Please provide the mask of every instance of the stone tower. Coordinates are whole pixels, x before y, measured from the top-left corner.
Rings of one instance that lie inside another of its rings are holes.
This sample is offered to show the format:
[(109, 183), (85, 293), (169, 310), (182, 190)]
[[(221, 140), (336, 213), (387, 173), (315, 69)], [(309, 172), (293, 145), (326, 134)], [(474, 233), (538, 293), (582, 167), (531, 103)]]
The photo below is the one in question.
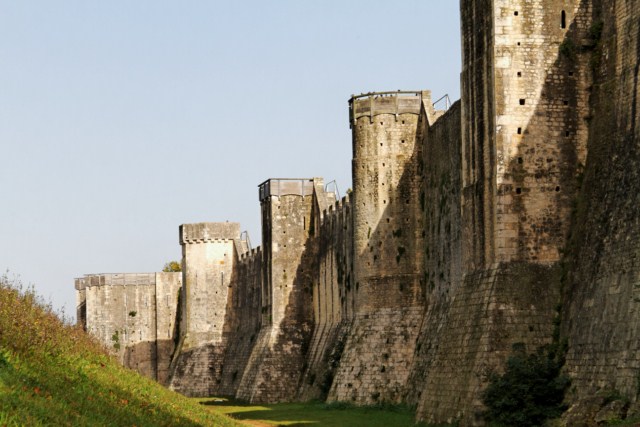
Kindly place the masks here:
[(311, 214), (315, 186), (323, 188), (321, 179), (274, 179), (263, 182), (258, 188), (262, 215), (262, 245), (263, 263), (261, 323), (262, 327), (238, 389), (237, 397), (255, 402), (292, 401), (295, 397), (299, 379), (304, 369), (305, 357), (312, 331), (312, 268), (310, 264), (315, 262), (307, 244), (312, 228)]
[[(407, 395), (409, 401), (415, 399), (418, 417), (435, 423), (458, 418), (463, 425), (481, 425), (483, 407), (478, 395), (488, 384), (486, 372), (502, 369), (516, 344), (530, 353), (552, 341), (560, 296), (562, 269), (559, 261), (570, 229), (572, 204), (576, 196), (580, 172), (586, 156), (589, 68), (587, 55), (583, 55), (590, 14), (584, 0), (470, 0), (461, 2), (463, 59), (461, 109), (461, 151), (451, 150), (460, 162), (460, 188), (454, 195), (459, 204), (448, 219), (455, 225), (460, 211), (459, 246), (452, 248), (452, 258), (461, 260), (461, 268), (442, 283), (442, 293), (431, 293), (418, 344), (417, 364), (411, 376), (417, 391)], [(452, 235), (458, 242), (458, 226), (453, 226)]]
[(273, 325), (276, 329), (283, 321), (294, 285), (300, 284), (297, 269), (300, 263), (309, 235), (314, 185), (314, 179), (270, 179), (259, 185), (259, 193), (262, 216), (262, 225), (263, 259), (267, 266), (263, 271), (263, 325)]
[(366, 313), (382, 308), (422, 305), (419, 273), (422, 253), (418, 243), (421, 239), (420, 214), (419, 146), (416, 141), (416, 134), (422, 101), (431, 104), (429, 92), (392, 92), (388, 93), (374, 93), (352, 97), (349, 102), (353, 149), (352, 176), (353, 180), (354, 262), (354, 272), (356, 287), (356, 313)]
[(586, 37), (589, 26), (589, 11), (584, 1), (576, 0), (473, 0), (461, 2), (463, 50), (462, 90), (463, 182), (464, 264), (474, 269), (489, 267), (492, 263), (514, 261), (549, 263), (558, 261), (568, 233), (572, 199), (576, 189), (576, 179), (584, 165), (586, 154), (589, 68), (586, 55), (579, 54), (587, 42)]
[(240, 227), (238, 223), (198, 223), (196, 224), (185, 224), (180, 227), (180, 239), (183, 255), (183, 285), (181, 299), (180, 334), (178, 352), (172, 364), (174, 371), (171, 383), (172, 388), (184, 394), (194, 396), (207, 396), (214, 392), (222, 370), (224, 350), (223, 334), (227, 315), (229, 291), (232, 281), (232, 276), (237, 258), (236, 244), (240, 243)]
[(184, 279), (183, 323), (181, 327), (182, 349), (187, 350), (208, 343), (219, 342), (222, 336), (222, 329), (224, 322), (228, 291), (231, 281), (236, 254), (235, 249), (235, 242), (240, 236), (240, 225), (236, 223), (199, 223), (197, 224), (185, 224), (180, 227), (180, 241), (183, 251)]
[(329, 400), (346, 400), (360, 403), (399, 402), (404, 391), (424, 306), (421, 278), (423, 251), (421, 245), (422, 237), (420, 191), (421, 150), (416, 138), (420, 114), (425, 103), (432, 110), (430, 92), (386, 92), (355, 96), (349, 101), (353, 148), (353, 265), (355, 289), (355, 305), (353, 326), (349, 332), (339, 366), (329, 394)]

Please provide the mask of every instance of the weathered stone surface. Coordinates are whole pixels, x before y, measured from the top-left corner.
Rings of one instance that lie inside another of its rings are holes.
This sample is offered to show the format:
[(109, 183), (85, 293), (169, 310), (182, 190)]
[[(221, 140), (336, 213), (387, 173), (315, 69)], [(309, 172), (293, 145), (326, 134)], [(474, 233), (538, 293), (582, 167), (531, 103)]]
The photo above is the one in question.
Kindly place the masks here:
[[(640, 366), (640, 208), (640, 0), (470, 0), (461, 2), (463, 52), (462, 99), (445, 112), (434, 110), (428, 91), (372, 93), (351, 98), (349, 120), (353, 136), (353, 191), (341, 200), (325, 189), (322, 179), (269, 179), (259, 187), (263, 226), (262, 249), (251, 250), (234, 222), (182, 225), (183, 277), (153, 275), (95, 275), (76, 280), (79, 322), (114, 349), (123, 362), (189, 395), (228, 394), (256, 402), (308, 399), (350, 400), (357, 403), (400, 402), (416, 405), (418, 418), (437, 423), (458, 421), (463, 425), (483, 425), (481, 396), (490, 372), (501, 371), (514, 343), (533, 351), (559, 333), (569, 341), (565, 370), (572, 379), (569, 410), (560, 424), (589, 426), (638, 413)], [(604, 399), (603, 390), (617, 399)]]
[(164, 273), (126, 274), (111, 274), (89, 275), (75, 280), (81, 306), (78, 321), (89, 332), (99, 338), (124, 365), (164, 384), (168, 382), (168, 369), (174, 350), (176, 334), (176, 315), (179, 290), (182, 284), (181, 273)]
[(577, 224), (569, 250), (570, 259), (563, 315), (563, 331), (569, 341), (566, 368), (573, 381), (572, 401), (579, 401), (601, 390), (614, 390), (634, 403), (638, 401), (640, 384), (640, 234), (640, 1), (593, 1), (595, 36), (601, 30), (600, 39), (594, 39), (587, 51), (594, 74), (594, 83), (591, 101), (588, 154), (582, 190), (576, 200)]

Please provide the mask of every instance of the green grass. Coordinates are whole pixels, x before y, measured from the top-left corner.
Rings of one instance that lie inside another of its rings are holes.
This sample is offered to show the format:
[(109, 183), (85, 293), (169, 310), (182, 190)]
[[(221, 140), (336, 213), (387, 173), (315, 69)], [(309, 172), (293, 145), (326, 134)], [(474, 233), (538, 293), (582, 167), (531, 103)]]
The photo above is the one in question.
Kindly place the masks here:
[(328, 404), (320, 402), (298, 403), (287, 403), (264, 405), (253, 405), (231, 400), (215, 398), (195, 399), (205, 406), (233, 417), (239, 420), (252, 420), (254, 426), (284, 426), (341, 427), (345, 426), (354, 427), (404, 427), (408, 426), (427, 427), (426, 423), (416, 424), (414, 413), (408, 408), (401, 406), (373, 406), (359, 407), (344, 403), (332, 403)]
[(76, 426), (238, 426), (236, 421), (166, 389), (158, 384), (122, 367), (94, 340), (78, 328), (64, 324), (47, 304), (43, 303), (31, 289), (23, 289), (18, 281), (5, 276), (0, 277), (0, 426), (37, 426), (41, 425)]

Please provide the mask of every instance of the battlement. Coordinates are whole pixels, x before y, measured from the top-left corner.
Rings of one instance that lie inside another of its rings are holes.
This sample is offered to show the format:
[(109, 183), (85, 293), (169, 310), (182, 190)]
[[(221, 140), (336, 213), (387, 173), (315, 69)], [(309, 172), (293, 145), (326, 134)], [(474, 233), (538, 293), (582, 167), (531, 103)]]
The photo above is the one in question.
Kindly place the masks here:
[(328, 206), (328, 208), (323, 210), (322, 215), (322, 221), (329, 217), (337, 215), (344, 209), (349, 207), (351, 204), (350, 196), (348, 194), (344, 196), (339, 200), (335, 201), (333, 204)]
[(296, 195), (304, 197), (305, 196), (312, 195), (314, 190), (314, 178), (270, 178), (259, 185), (259, 200), (263, 201), (272, 196)]
[(260, 246), (258, 246), (258, 247), (250, 249), (250, 250), (240, 255), (240, 260), (241, 262), (245, 262), (262, 256), (262, 250)]
[(224, 240), (232, 240), (240, 238), (240, 224), (235, 222), (222, 222), (220, 223), (204, 223), (182, 224), (179, 229), (179, 240), (181, 245), (195, 243), (200, 243)]
[(397, 91), (393, 92), (370, 92), (365, 94), (353, 95), (349, 100), (349, 114), (350, 126), (353, 126), (360, 117), (369, 117), (371, 123), (374, 116), (382, 114), (391, 114), (395, 115), (406, 114), (412, 114), (419, 115), (423, 97), (428, 97), (430, 103), (430, 92), (426, 91)]
[(240, 262), (248, 262), (253, 260), (257, 258), (261, 258), (262, 256), (262, 249), (259, 245), (257, 248), (254, 248), (240, 255)]
[(75, 286), (76, 290), (86, 289), (87, 287), (102, 286), (130, 286), (155, 284), (156, 280), (156, 273), (103, 273), (99, 274), (94, 274), (86, 275), (83, 277), (75, 279)]

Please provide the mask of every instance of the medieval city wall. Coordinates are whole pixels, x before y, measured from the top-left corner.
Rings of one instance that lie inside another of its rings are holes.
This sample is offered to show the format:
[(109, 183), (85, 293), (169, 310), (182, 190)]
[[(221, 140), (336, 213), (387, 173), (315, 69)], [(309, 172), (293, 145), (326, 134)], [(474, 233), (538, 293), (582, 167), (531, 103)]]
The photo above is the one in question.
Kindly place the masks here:
[(184, 281), (181, 293), (181, 310), (179, 344), (172, 362), (170, 388), (190, 396), (208, 396), (214, 394), (219, 385), (226, 346), (223, 336), (226, 320), (230, 314), (229, 299), (232, 280), (238, 256), (237, 243), (240, 237), (240, 227), (238, 223), (195, 223), (180, 226), (180, 241), (183, 251), (183, 273)]
[(489, 373), (501, 370), (514, 345), (532, 351), (551, 342), (560, 295), (561, 277), (560, 255), (565, 246), (571, 223), (571, 209), (586, 151), (587, 76), (582, 70), (585, 58), (568, 58), (561, 45), (579, 45), (584, 42), (590, 20), (590, 9), (581, 2), (474, 1), (462, 3), (463, 35), (463, 60), (461, 116), (457, 116), (456, 106), (427, 130), (424, 140), (427, 238), (425, 244), (428, 282), (427, 305), (411, 382), (417, 389), (409, 393), (409, 400), (417, 403), (418, 417), (433, 422), (461, 421), (465, 425), (483, 424), (480, 392), (486, 387)]
[[(567, 261), (569, 274), (565, 287), (563, 318), (563, 335), (567, 336), (569, 347), (566, 363), (567, 372), (572, 378), (572, 401), (600, 394), (617, 394), (637, 403), (640, 389), (640, 264), (640, 1), (594, 1), (594, 16), (593, 39), (585, 52), (594, 73), (594, 84), (591, 99), (590, 129), (588, 153), (582, 191), (576, 199), (577, 226), (573, 233)], [(580, 408), (575, 412), (587, 412), (587, 408)]]
[(353, 280), (353, 272), (352, 207), (349, 194), (333, 204), (322, 203), (322, 197), (316, 197), (313, 215), (315, 229), (310, 243), (316, 247), (317, 258), (313, 280), (313, 300), (314, 328), (306, 358), (307, 367), (300, 388), (298, 398), (305, 400), (326, 398), (334, 379), (336, 371), (341, 359), (347, 334), (354, 316), (355, 302), (355, 286)]
[(84, 296), (84, 317), (79, 320), (86, 325), (87, 330), (105, 344), (111, 353), (115, 355), (124, 365), (166, 385), (168, 378), (168, 369), (174, 348), (176, 328), (176, 316), (178, 293), (182, 282), (180, 273), (126, 273), (124, 274), (111, 274), (89, 275), (76, 280), (76, 287)]
[(156, 326), (156, 365), (157, 381), (164, 385), (168, 385), (170, 378), (170, 364), (173, 357), (179, 334), (177, 312), (178, 312), (179, 296), (182, 285), (182, 277), (181, 273), (171, 272), (160, 272), (155, 274), (156, 278), (155, 302)]
[(416, 405), (418, 419), (436, 423), (460, 421), (463, 426), (483, 424), (481, 395), (492, 372), (500, 372), (515, 347), (531, 352), (552, 341), (560, 319), (561, 335), (569, 340), (565, 371), (572, 377), (571, 402), (578, 402), (603, 390), (620, 394), (638, 407), (640, 361), (638, 349), (640, 284), (640, 0), (470, 0), (461, 2), (463, 52), (462, 99), (445, 112), (434, 111), (429, 92), (387, 92), (354, 96), (350, 101), (350, 124), (353, 134), (353, 191), (338, 202), (320, 179), (271, 179), (260, 185), (263, 248), (252, 250), (240, 237), (238, 224), (192, 224), (181, 227), (184, 284), (177, 275), (90, 275), (76, 281), (79, 321), (109, 346), (125, 364), (163, 382), (169, 377), (173, 388), (189, 395), (231, 395), (254, 402), (321, 399), (367, 403), (392, 402)]
[(225, 350), (222, 364), (219, 371), (219, 377), (215, 379), (218, 384), (214, 395), (223, 396), (235, 396), (246, 368), (250, 356), (257, 341), (262, 323), (261, 309), (262, 305), (262, 251), (259, 247), (241, 255), (233, 275), (228, 300), (227, 318), (224, 323), (223, 337), (225, 344)]
[(416, 136), (423, 102), (433, 111), (429, 92), (408, 93), (379, 93), (353, 97), (350, 102), (350, 119), (353, 136), (353, 264), (354, 299), (355, 305), (354, 316), (328, 397), (329, 400), (345, 400), (359, 403), (400, 402), (403, 396), (424, 305), (421, 266), (423, 253), (421, 249), (423, 236), (419, 213), (420, 180), (418, 175), (421, 148)]
[(261, 327), (238, 388), (237, 397), (254, 402), (274, 402), (295, 400), (300, 382), (306, 368), (306, 355), (313, 330), (312, 288), (313, 266), (318, 256), (313, 245), (307, 245), (311, 230), (314, 193), (315, 188), (323, 185), (319, 179), (271, 179), (260, 185), (260, 197), (263, 226), (263, 266)]

